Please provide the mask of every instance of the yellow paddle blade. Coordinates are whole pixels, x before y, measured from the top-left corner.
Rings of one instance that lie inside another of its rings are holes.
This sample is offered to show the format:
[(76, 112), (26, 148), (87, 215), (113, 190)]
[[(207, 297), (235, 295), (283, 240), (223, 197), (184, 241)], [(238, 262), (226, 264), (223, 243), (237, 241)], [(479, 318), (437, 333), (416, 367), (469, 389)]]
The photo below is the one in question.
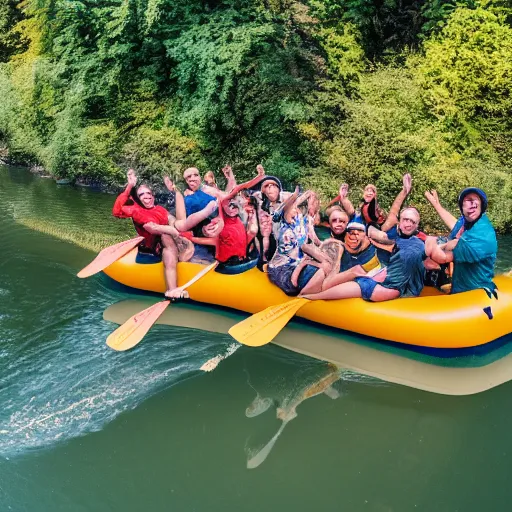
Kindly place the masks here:
[(240, 322), (229, 329), (229, 334), (240, 343), (250, 346), (261, 346), (271, 342), (295, 314), (309, 300), (302, 298), (297, 298), (282, 304), (272, 306)]
[(124, 351), (133, 347), (138, 344), (168, 306), (170, 302), (166, 300), (157, 303), (133, 316), (117, 329), (109, 335), (106, 342), (108, 346), (117, 351)]
[(77, 275), (79, 278), (83, 278), (91, 276), (101, 271), (128, 253), (141, 242), (145, 238), (140, 236), (108, 247), (102, 250), (93, 261), (80, 271)]

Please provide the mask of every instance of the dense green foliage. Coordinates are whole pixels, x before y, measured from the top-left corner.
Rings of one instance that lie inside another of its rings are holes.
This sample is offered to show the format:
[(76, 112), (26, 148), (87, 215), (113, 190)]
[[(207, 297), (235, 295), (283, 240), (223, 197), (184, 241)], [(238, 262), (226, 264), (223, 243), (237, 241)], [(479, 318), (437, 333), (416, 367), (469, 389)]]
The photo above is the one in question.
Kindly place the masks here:
[(334, 195), (341, 180), (352, 185), (352, 199), (357, 202), (360, 186), (375, 181), (384, 207), (389, 205), (401, 185), (402, 172), (411, 171), (416, 182), (412, 201), (421, 209), (427, 226), (439, 225), (422, 197), (425, 188), (437, 187), (443, 201), (454, 207), (458, 190), (469, 184), (482, 186), (490, 193), (492, 218), (501, 231), (512, 229), (511, 127), (512, 93), (512, 29), (508, 0), (370, 0), (189, 0), (25, 0), (21, 8), (12, 0), (0, 0), (0, 138), (7, 142), (12, 159), (41, 164), (53, 175), (122, 183), (127, 165), (135, 166), (144, 177), (157, 180), (165, 171), (176, 177), (189, 165), (216, 170), (229, 161), (241, 178), (249, 176), (259, 162), (289, 183), (301, 181), (318, 189), (325, 200)]

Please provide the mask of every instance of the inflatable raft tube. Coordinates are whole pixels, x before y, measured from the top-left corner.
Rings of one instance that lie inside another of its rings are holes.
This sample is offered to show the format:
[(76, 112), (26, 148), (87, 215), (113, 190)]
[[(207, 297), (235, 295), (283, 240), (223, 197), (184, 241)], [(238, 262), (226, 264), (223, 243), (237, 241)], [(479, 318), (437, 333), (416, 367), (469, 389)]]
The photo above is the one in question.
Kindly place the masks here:
[[(296, 316), (324, 325), (384, 340), (422, 347), (449, 349), (479, 346), (498, 339), (510, 333), (512, 329), (512, 278), (502, 275), (495, 279), (498, 289), (498, 299), (491, 297), (482, 289), (451, 295), (445, 295), (435, 289), (426, 287), (421, 297), (401, 299), (378, 303), (369, 303), (359, 299), (310, 302), (300, 309)], [(188, 289), (191, 298), (199, 302), (231, 308), (253, 314), (270, 306), (291, 300), (284, 293), (270, 282), (265, 274), (254, 268), (242, 274), (228, 275), (211, 272)], [(135, 261), (136, 249), (103, 270), (109, 277), (126, 286), (142, 290), (161, 293), (165, 291), (162, 263), (148, 264), (139, 264)], [(202, 269), (202, 265), (191, 263), (178, 263), (178, 284), (184, 284)]]
[[(415, 360), (396, 353), (384, 350), (376, 350), (380, 345), (366, 346), (350, 335), (336, 334), (308, 325), (297, 325), (292, 323), (282, 330), (273, 342), (284, 348), (315, 358), (331, 362), (340, 368), (349, 370), (385, 381), (435, 393), (449, 395), (468, 395), (482, 392), (512, 380), (512, 352), (486, 365), (486, 358), (479, 361), (475, 357), (457, 358), (450, 362), (458, 367), (447, 367), (445, 360), (441, 361), (443, 366), (434, 365), (435, 358), (430, 358), (430, 363), (423, 362), (426, 358), (418, 354), (414, 354)], [(182, 303), (170, 305), (156, 323), (173, 326), (199, 329), (205, 331), (226, 334), (232, 325), (243, 318), (241, 314), (230, 311), (220, 311), (208, 306)], [(108, 307), (103, 314), (105, 320), (121, 325), (132, 315), (150, 305), (147, 300), (126, 300)], [(479, 367), (464, 367), (466, 365), (485, 364)]]

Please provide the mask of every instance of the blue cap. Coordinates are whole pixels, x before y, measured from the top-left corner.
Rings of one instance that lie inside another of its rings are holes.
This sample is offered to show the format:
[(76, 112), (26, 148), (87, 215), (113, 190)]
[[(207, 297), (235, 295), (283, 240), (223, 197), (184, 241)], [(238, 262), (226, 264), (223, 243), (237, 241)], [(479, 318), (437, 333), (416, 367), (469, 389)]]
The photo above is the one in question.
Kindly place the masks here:
[(482, 189), (474, 187), (470, 187), (463, 190), (460, 194), (458, 198), (458, 205), (461, 212), (462, 212), (462, 204), (464, 199), (468, 194), (473, 193), (477, 194), (481, 200), (481, 205), (482, 215), (487, 210), (488, 204), (488, 199), (486, 193)]

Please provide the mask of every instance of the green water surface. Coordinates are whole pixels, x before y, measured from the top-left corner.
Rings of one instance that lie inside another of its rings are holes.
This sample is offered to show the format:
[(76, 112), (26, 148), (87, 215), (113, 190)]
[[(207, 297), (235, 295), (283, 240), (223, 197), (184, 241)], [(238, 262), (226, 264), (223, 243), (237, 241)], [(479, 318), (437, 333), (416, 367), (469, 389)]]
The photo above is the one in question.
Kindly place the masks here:
[[(101, 319), (104, 308), (129, 296), (111, 287), (103, 277), (79, 280), (75, 273), (89, 262), (98, 248), (132, 236), (132, 225), (109, 216), (114, 197), (94, 191), (61, 186), (20, 169), (0, 167), (0, 232), (3, 242), (0, 276), (0, 512), (109, 511), (255, 511), (373, 511), (378, 512), (511, 510), (512, 427), (512, 382), (481, 394), (467, 397), (441, 396), (350, 374), (333, 385), (340, 395), (336, 400), (322, 394), (299, 403), (307, 387), (333, 371), (326, 364), (271, 346), (258, 349), (240, 348), (209, 374), (199, 370), (205, 361), (228, 350), (233, 341), (228, 336), (168, 326), (156, 326), (136, 349), (125, 353), (112, 352), (103, 342), (115, 326)], [(297, 416), (286, 425), (266, 459), (254, 470), (246, 465), (283, 425), (275, 415), (278, 407), (288, 415), (298, 403)], [(500, 270), (512, 268), (512, 237), (500, 238)]]

